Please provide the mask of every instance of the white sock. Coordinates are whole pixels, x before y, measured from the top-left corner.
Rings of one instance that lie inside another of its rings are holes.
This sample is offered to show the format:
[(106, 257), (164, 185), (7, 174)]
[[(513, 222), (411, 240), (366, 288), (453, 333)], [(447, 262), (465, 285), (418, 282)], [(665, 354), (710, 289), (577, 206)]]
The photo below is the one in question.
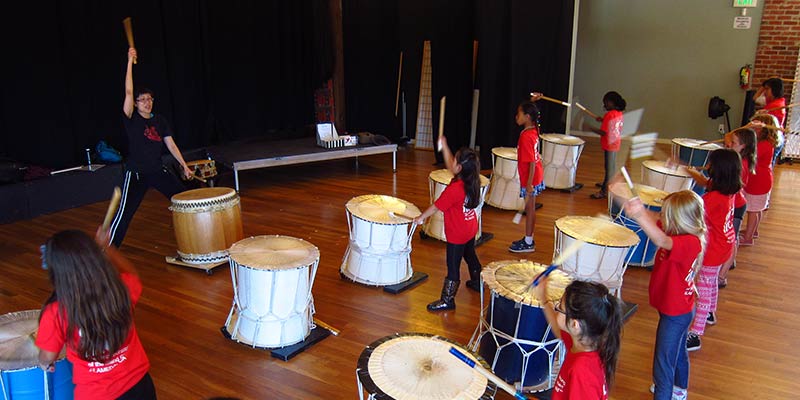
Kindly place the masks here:
[(525, 238), (524, 238), (527, 245), (529, 245), (533, 244), (533, 237), (531, 236), (525, 236)]

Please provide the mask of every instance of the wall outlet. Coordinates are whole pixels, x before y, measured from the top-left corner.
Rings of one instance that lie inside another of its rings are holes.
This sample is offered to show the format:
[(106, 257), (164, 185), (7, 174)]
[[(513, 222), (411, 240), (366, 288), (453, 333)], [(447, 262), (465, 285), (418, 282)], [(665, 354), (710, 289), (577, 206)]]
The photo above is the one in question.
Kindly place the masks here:
[(725, 125), (723, 124), (719, 124), (718, 128), (718, 132), (721, 134), (727, 133), (725, 131)]

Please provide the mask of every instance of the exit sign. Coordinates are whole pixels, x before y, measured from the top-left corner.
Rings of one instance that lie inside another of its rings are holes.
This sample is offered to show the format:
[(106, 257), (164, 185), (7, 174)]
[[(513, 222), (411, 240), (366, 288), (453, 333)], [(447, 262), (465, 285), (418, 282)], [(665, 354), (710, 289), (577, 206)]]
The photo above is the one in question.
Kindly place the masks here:
[(733, 7), (757, 7), (757, 1), (759, 0), (733, 0)]

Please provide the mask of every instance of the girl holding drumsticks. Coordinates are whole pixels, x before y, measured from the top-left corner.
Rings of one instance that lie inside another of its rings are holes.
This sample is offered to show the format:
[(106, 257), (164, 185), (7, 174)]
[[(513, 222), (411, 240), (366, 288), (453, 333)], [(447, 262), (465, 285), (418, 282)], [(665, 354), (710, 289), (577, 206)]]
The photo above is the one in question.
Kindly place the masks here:
[(75, 385), (75, 399), (156, 399), (155, 388), (148, 372), (150, 365), (135, 328), (133, 310), (142, 293), (142, 285), (132, 266), (113, 246), (108, 247), (107, 233), (100, 228), (95, 240), (81, 231), (62, 231), (52, 236), (42, 247), (43, 268), (47, 269), (54, 291), (43, 307), (40, 318), (38, 334), (34, 343), (39, 347), (39, 363), (44, 368), (51, 368), (61, 350), (66, 346), (67, 359), (73, 364), (73, 381)]
[(451, 310), (455, 308), (455, 298), (460, 282), (460, 267), (462, 258), (467, 262), (470, 278), (465, 285), (469, 288), (480, 292), (480, 272), (482, 267), (475, 251), (475, 237), (479, 228), (476, 209), (480, 203), (480, 163), (477, 154), (469, 148), (462, 148), (453, 156), (445, 138), (442, 134), (439, 140), (445, 164), (454, 177), (436, 201), (414, 220), (414, 224), (422, 224), (426, 218), (439, 211), (444, 212), (444, 228), (447, 241), (446, 251), (447, 273), (443, 286), (440, 299), (428, 304), (427, 309), (431, 311)]
[(653, 364), (653, 376), (654, 386), (650, 388), (655, 394), (655, 400), (685, 399), (688, 386), (689, 365), (688, 352), (686, 346), (689, 327), (694, 317), (695, 309), (695, 288), (694, 277), (702, 259), (706, 230), (703, 202), (697, 194), (688, 190), (671, 193), (663, 201), (660, 216), (647, 210), (638, 198), (631, 199), (624, 205), (625, 213), (636, 221), (655, 245), (659, 246), (649, 284), (649, 302), (659, 313)]
[(607, 187), (611, 180), (616, 169), (616, 154), (620, 148), (623, 123), (623, 116), (622, 111), (626, 110), (626, 102), (618, 92), (610, 91), (605, 94), (603, 98), (603, 103), (604, 107), (607, 111), (603, 117), (598, 117), (597, 121), (602, 123), (600, 129), (585, 125), (584, 130), (589, 130), (601, 136), (601, 146), (604, 152), (604, 157), (605, 173), (603, 182), (596, 184), (600, 189), (600, 191), (589, 196), (593, 199), (605, 199), (607, 196)]
[(517, 149), (518, 163), (518, 173), (520, 181), (520, 196), (524, 201), (524, 207), (526, 215), (525, 224), (525, 236), (521, 239), (513, 242), (508, 249), (512, 252), (535, 252), (534, 230), (536, 219), (536, 196), (546, 189), (543, 181), (544, 171), (541, 156), (538, 149), (539, 137), (539, 109), (533, 102), (542, 97), (542, 93), (533, 93), (530, 102), (524, 102), (518, 106), (514, 121), (523, 128), (518, 141)]

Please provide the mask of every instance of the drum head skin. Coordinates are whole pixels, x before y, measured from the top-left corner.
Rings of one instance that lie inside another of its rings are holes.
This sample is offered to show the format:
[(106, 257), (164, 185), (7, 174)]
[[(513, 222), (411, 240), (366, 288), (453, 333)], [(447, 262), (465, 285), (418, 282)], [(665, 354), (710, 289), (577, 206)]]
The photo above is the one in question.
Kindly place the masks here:
[(517, 149), (514, 147), (497, 147), (492, 149), (492, 152), (495, 156), (507, 159), (517, 161)]
[(629, 247), (638, 244), (639, 238), (634, 232), (629, 229), (605, 219), (601, 218), (586, 216), (565, 216), (555, 221), (556, 228), (560, 231), (569, 236), (587, 243), (610, 247)]
[(673, 138), (672, 142), (680, 146), (685, 147), (706, 150), (715, 150), (723, 147), (716, 143), (709, 143), (705, 140), (694, 139), (690, 138)]
[[(637, 196), (641, 199), (642, 203), (648, 206), (654, 206), (661, 207), (664, 198), (670, 194), (666, 192), (650, 186), (638, 184), (634, 184), (634, 187), (637, 193)], [(629, 199), (633, 197), (633, 195), (629, 187), (625, 185), (614, 185), (609, 189), (612, 195), (625, 199)]]
[[(38, 357), (39, 349), (35, 345), (35, 336), (38, 330), (38, 322), (40, 310), (28, 310), (10, 313), (0, 316), (0, 371), (14, 370), (38, 366)], [(64, 358), (64, 351), (58, 358)]]
[[(535, 278), (549, 266), (525, 260), (505, 260), (492, 262), (483, 268), (481, 275), (484, 281), (491, 290), (504, 297), (515, 302), (536, 307), (541, 307), (540, 302), (534, 297), (532, 283)], [(553, 270), (548, 278), (547, 301), (560, 301), (566, 287), (574, 280), (565, 273), (559, 270)]]
[[(454, 176), (448, 169), (438, 169), (440, 170), (435, 170), (430, 173), (429, 177), (432, 181), (440, 183), (445, 185), (449, 185)], [(480, 174), (480, 186), (483, 187), (487, 186), (491, 182), (488, 178)]]
[(254, 269), (271, 270), (286, 270), (304, 268), (318, 261), (320, 254), (318, 248), (312, 244), (302, 239), (279, 235), (264, 235), (247, 238), (234, 243), (229, 250), (230, 258), (238, 265)]
[(363, 220), (380, 224), (396, 225), (405, 224), (409, 224), (411, 219), (415, 218), (421, 215), (421, 211), (413, 204), (404, 200), (390, 196), (372, 194), (368, 195), (357, 196), (346, 203), (346, 209), (354, 216)]
[(208, 188), (203, 188), (190, 190), (179, 193), (172, 197), (172, 203), (178, 203), (206, 202), (213, 201), (220, 201), (237, 195), (234, 189), (223, 187), (210, 187)]
[(687, 172), (687, 168), (685, 166), (676, 164), (676, 168), (671, 168), (667, 167), (665, 161), (647, 160), (642, 163), (645, 168), (655, 171), (662, 174), (667, 175), (683, 177), (691, 177), (691, 175)]
[(582, 145), (586, 142), (579, 137), (562, 134), (551, 133), (547, 133), (540, 136), (542, 140), (550, 142), (556, 144), (570, 146), (578, 146)]
[(419, 333), (404, 333), (389, 336), (372, 343), (362, 353), (358, 362), (357, 375), (366, 390), (375, 395), (375, 399), (434, 400), (444, 400), (459, 399), (463, 400), (492, 399), (497, 388), (482, 375), (448, 352), (453, 346), (471, 359), (488, 368), (488, 365), (458, 344), (441, 337)]

